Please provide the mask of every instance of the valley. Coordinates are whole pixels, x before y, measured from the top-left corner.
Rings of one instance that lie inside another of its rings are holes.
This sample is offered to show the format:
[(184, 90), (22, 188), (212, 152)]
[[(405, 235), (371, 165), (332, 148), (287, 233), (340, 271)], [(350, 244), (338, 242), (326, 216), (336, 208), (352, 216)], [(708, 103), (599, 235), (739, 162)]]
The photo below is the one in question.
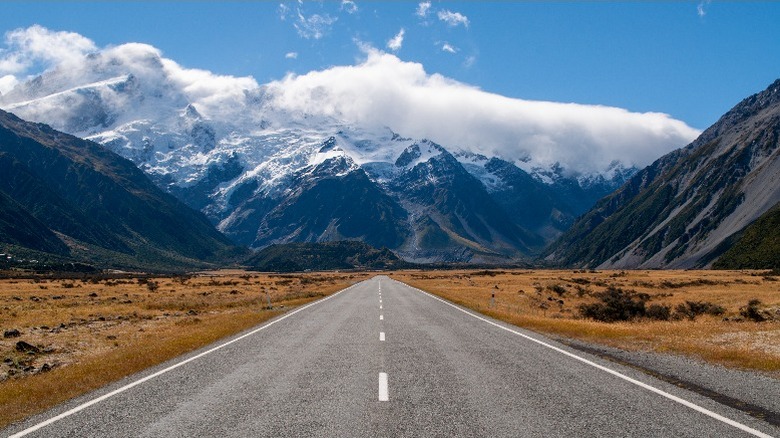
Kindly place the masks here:
[(598, 436), (780, 436), (780, 64), (773, 54), (780, 3), (679, 2), (570, 3), (500, 2), (488, 6), (471, 2), (298, 2), (7, 2), (0, 43), (0, 393), (0, 437), (314, 436), (363, 437), (434, 436), (547, 437)]

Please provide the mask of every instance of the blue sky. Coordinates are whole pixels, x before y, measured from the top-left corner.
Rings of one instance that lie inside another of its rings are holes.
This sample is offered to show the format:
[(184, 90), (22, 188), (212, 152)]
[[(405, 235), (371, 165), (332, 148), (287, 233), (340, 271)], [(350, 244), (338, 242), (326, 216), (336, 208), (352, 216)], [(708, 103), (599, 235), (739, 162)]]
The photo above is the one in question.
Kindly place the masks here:
[[(100, 47), (133, 42), (148, 43), (185, 67), (204, 69), (220, 74), (254, 77), (260, 83), (282, 78), (289, 72), (301, 74), (334, 66), (357, 64), (365, 55), (362, 44), (393, 53), (402, 60), (421, 63), (428, 74), (435, 73), (489, 91), (516, 98), (614, 106), (640, 112), (664, 112), (697, 128), (705, 128), (741, 99), (764, 88), (780, 76), (780, 2), (754, 3), (689, 2), (567, 3), (533, 2), (432, 2), (423, 15), (419, 2), (365, 2), (357, 0), (350, 2), (139, 2), (4, 2), (0, 8), (0, 33), (37, 24), (53, 30), (76, 32), (94, 41)], [(395, 45), (387, 44), (403, 30)]]

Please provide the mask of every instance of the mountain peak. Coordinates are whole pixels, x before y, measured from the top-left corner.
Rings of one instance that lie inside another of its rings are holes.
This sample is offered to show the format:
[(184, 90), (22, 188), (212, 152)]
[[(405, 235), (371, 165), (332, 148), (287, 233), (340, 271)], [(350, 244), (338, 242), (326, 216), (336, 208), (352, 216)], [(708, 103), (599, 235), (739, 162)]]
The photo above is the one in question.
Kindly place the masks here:
[(202, 117), (193, 104), (187, 104), (183, 112), (184, 117), (191, 119), (201, 119)]
[(439, 145), (427, 139), (424, 139), (407, 147), (398, 157), (394, 163), (396, 167), (403, 168), (409, 168), (414, 167), (419, 164), (428, 162), (431, 159), (445, 154), (449, 155), (449, 152)]

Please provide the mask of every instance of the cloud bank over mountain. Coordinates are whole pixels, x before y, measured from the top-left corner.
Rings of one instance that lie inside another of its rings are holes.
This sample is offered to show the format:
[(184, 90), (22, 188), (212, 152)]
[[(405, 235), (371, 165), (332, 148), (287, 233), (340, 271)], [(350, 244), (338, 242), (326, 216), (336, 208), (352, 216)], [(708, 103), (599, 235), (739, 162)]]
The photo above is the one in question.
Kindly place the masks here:
[[(371, 47), (363, 47), (364, 58), (353, 65), (336, 66), (300, 75), (291, 74), (281, 79), (262, 85), (252, 78), (221, 75), (208, 71), (183, 67), (150, 45), (136, 43), (100, 48), (86, 37), (70, 32), (55, 32), (39, 26), (7, 32), (4, 47), (0, 52), (0, 106), (11, 110), (20, 103), (103, 80), (116, 73), (133, 74), (142, 86), (155, 88), (155, 95), (170, 95), (182, 100), (182, 107), (191, 102), (206, 118), (227, 122), (239, 117), (261, 117), (269, 111), (278, 111), (303, 121), (312, 116), (332, 117), (353, 125), (387, 127), (405, 136), (425, 138), (463, 150), (499, 156), (512, 161), (528, 160), (535, 165), (560, 164), (571, 171), (587, 173), (602, 171), (615, 159), (629, 165), (645, 166), (656, 158), (693, 140), (700, 133), (683, 122), (661, 113), (634, 113), (620, 108), (516, 99), (490, 93), (425, 70), (424, 66)], [(45, 71), (58, 71), (57, 82), (31, 85), (31, 80)]]

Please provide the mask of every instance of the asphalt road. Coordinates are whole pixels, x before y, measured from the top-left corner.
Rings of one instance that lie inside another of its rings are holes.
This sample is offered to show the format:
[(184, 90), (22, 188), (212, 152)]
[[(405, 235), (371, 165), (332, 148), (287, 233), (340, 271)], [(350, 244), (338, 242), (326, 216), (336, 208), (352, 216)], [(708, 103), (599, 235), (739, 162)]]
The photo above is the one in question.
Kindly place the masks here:
[(90, 394), (2, 432), (2, 436), (59, 437), (268, 437), (297, 436), (350, 437), (496, 436), (519, 437), (649, 436), (682, 437), (780, 436), (778, 429), (741, 412), (638, 372), (570, 349), (538, 335), (483, 318), (380, 275), (232, 339), (228, 345), (217, 344)]

